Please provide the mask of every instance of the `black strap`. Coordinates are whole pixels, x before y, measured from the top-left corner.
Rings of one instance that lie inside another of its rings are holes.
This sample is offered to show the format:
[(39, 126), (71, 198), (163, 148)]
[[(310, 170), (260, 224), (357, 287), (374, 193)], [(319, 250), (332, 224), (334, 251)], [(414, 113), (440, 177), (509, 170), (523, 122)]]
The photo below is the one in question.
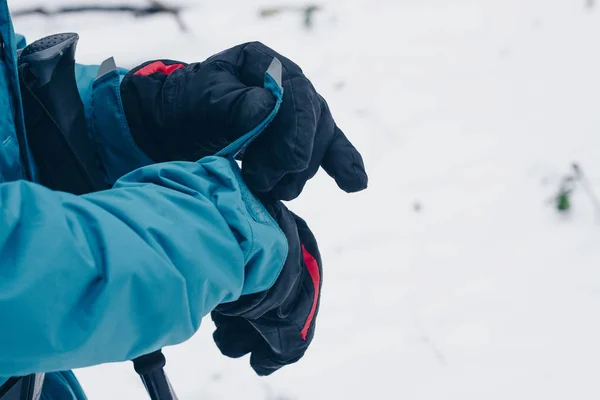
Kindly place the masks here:
[(69, 33), (49, 36), (32, 43), (24, 49), (18, 61), (19, 77), (28, 143), (39, 170), (40, 183), (52, 189), (78, 194), (83, 194), (108, 188), (93, 144), (87, 133), (85, 111), (78, 89), (75, 74), (75, 54), (78, 35)]
[(164, 370), (166, 360), (161, 350), (154, 351), (155, 352), (145, 355), (133, 360), (135, 370), (140, 376), (149, 395), (152, 400), (177, 400), (177, 396), (175, 394)]
[[(78, 136), (73, 134), (69, 135), (64, 132), (42, 103), (28, 86), (22, 80), (26, 72), (20, 71), (22, 99), (26, 117), (26, 127), (29, 144), (36, 162), (39, 168), (40, 183), (54, 190), (58, 190), (76, 194), (88, 193), (108, 188), (108, 186), (102, 179), (96, 163), (95, 155), (87, 149), (82, 149), (87, 146), (76, 145), (70, 138)], [(87, 132), (77, 132), (79, 136), (87, 138)]]

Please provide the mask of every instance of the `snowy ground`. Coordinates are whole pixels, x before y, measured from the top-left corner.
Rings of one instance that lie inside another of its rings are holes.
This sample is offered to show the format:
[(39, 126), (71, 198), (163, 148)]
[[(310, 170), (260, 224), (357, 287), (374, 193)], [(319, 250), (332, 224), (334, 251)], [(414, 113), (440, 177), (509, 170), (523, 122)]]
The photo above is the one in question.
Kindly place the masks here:
[[(580, 164), (600, 193), (600, 8), (586, 11), (584, 0), (411, 0), (320, 1), (325, 9), (316, 15), (314, 30), (305, 31), (299, 14), (286, 14), (266, 19), (258, 17), (258, 8), (289, 1), (197, 1), (182, 15), (191, 32), (183, 34), (171, 16), (137, 19), (127, 16), (82, 15), (56, 18), (26, 17), (15, 19), (15, 27), (31, 40), (47, 34), (68, 30), (80, 32), (79, 62), (96, 63), (113, 54), (121, 65), (132, 66), (146, 59), (164, 57), (194, 61), (244, 41), (260, 40), (298, 62), (329, 102), (339, 124), (363, 152), (371, 179), (369, 191), (354, 196), (343, 195), (326, 176), (318, 176), (291, 208), (307, 219), (319, 239), (325, 265), (325, 283), (316, 339), (304, 360), (267, 379), (256, 378), (244, 360), (227, 360), (219, 354), (210, 337), (213, 327), (208, 320), (189, 343), (167, 350), (168, 372), (181, 399), (321, 400), (342, 399), (545, 399), (600, 399), (600, 317), (600, 228), (589, 200), (581, 190), (574, 192), (572, 214), (561, 217), (547, 202), (574, 160)], [(146, 399), (145, 394), (130, 364), (117, 364), (77, 371), (91, 399)], [(13, 9), (40, 3), (65, 4), (76, 0), (12, 0)]]

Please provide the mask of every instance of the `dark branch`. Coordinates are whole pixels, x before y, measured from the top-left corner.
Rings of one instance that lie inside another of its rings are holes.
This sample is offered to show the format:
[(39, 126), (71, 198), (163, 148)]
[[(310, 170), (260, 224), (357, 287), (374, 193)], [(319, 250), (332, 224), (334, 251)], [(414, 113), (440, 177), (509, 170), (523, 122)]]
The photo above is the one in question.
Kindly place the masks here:
[(286, 6), (261, 8), (260, 12), (260, 16), (265, 18), (277, 15), (283, 12), (298, 12), (304, 14), (304, 23), (307, 28), (311, 28), (313, 24), (313, 17), (315, 12), (319, 11), (323, 8), (318, 5), (309, 5), (305, 6)]
[(167, 5), (158, 1), (150, 1), (148, 5), (144, 6), (126, 5), (82, 5), (64, 6), (50, 9), (43, 7), (35, 7), (15, 10), (11, 13), (13, 18), (30, 15), (35, 15), (52, 16), (62, 14), (67, 14), (87, 12), (132, 13), (135, 17), (145, 17), (157, 14), (171, 14), (177, 21), (180, 27), (183, 31), (187, 31), (187, 28), (183, 22), (180, 15), (182, 7)]

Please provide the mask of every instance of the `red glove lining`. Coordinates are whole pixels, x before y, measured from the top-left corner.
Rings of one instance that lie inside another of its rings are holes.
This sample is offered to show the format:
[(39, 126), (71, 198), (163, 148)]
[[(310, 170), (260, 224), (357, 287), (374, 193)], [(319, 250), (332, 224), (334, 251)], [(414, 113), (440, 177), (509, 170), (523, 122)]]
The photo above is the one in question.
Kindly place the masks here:
[(183, 68), (185, 64), (174, 64), (166, 65), (161, 61), (155, 61), (145, 66), (134, 73), (134, 75), (144, 76), (148, 76), (154, 73), (160, 72), (169, 75), (175, 71), (175, 70)]
[(306, 249), (303, 244), (302, 246), (303, 256), (306, 267), (312, 280), (313, 285), (314, 289), (314, 297), (312, 307), (304, 326), (301, 332), (302, 339), (306, 340), (308, 333), (310, 327), (315, 315), (319, 297), (320, 287), (320, 276), (319, 267), (317, 261)]

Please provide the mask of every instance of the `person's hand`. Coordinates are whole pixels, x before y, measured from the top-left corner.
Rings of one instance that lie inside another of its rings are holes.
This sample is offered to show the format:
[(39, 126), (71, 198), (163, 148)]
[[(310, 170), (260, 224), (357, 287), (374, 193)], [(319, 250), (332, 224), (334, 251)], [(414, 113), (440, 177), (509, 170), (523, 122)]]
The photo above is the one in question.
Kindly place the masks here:
[(315, 238), (304, 221), (289, 211), (280, 200), (289, 200), (298, 196), (306, 183), (322, 166), (344, 191), (353, 192), (367, 188), (367, 177), (361, 155), (336, 125), (325, 101), (316, 91), (297, 65), (260, 43), (248, 43), (221, 52), (201, 63), (189, 64), (166, 60), (148, 62), (130, 71), (121, 84), (121, 97), (131, 132), (138, 146), (155, 161), (196, 160), (216, 153), (261, 123), (275, 107), (275, 99), (270, 91), (263, 88), (264, 74), (275, 57), (282, 63), (283, 102), (277, 116), (267, 129), (240, 154), (244, 180), (269, 211), (285, 234), (289, 245), (289, 253), (281, 273), (273, 287), (265, 292), (244, 296), (236, 301), (218, 306), (211, 315), (217, 327), (213, 338), (224, 355), (238, 357), (251, 353), (250, 364), (259, 375), (267, 375), (301, 358), (312, 341), (319, 304), (322, 272), (321, 259)]
[(266, 206), (287, 237), (289, 248), (288, 256), (282, 271), (273, 287), (265, 292), (244, 296), (234, 302), (220, 305), (211, 314), (217, 328), (213, 336), (216, 344), (224, 355), (235, 358), (251, 353), (250, 364), (258, 375), (269, 375), (286, 365), (296, 362), (303, 356), (314, 336), (316, 319), (318, 313), (322, 278), (322, 267), (320, 255), (315, 237), (302, 219), (291, 212), (279, 201)]
[(243, 152), (243, 177), (253, 192), (274, 200), (291, 200), (299, 195), (307, 181), (314, 176), (320, 166), (335, 179), (339, 187), (348, 192), (355, 192), (366, 188), (368, 180), (361, 155), (336, 125), (327, 104), (296, 64), (261, 43), (254, 42), (237, 46), (219, 53), (200, 63), (187, 64), (172, 60), (150, 61), (135, 68), (126, 75), (120, 86), (123, 105), (132, 136), (139, 147), (156, 162), (179, 160), (193, 161), (214, 154), (260, 123), (274, 107), (275, 100), (270, 92), (263, 88), (264, 74), (274, 57), (281, 61), (283, 68), (283, 102), (274, 122)]

